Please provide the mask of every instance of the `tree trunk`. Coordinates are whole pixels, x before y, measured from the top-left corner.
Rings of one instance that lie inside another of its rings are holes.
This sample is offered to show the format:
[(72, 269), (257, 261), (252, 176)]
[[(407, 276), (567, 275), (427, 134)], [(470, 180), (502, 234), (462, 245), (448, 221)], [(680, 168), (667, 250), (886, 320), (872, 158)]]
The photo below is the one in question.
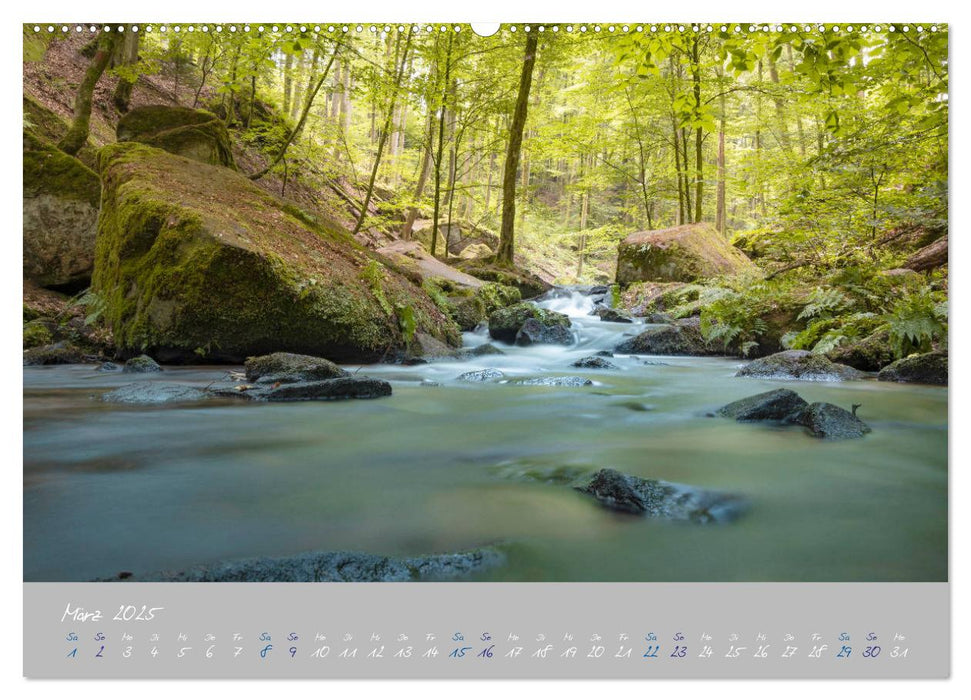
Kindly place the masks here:
[(95, 54), (86, 70), (75, 99), (74, 116), (71, 126), (62, 138), (58, 145), (60, 149), (72, 156), (76, 155), (84, 145), (89, 135), (90, 121), (94, 88), (108, 65), (111, 58), (119, 36), (118, 32), (102, 32), (99, 38)]
[(429, 108), (428, 121), (426, 128), (426, 138), (418, 182), (416, 186), (415, 195), (416, 206), (410, 208), (400, 234), (403, 239), (410, 240), (413, 226), (418, 214), (417, 204), (420, 200), (426, 186), (431, 164), (432, 148), (435, 126), (434, 111)]
[(284, 83), (283, 98), (284, 96), (283, 107), (284, 114), (289, 114), (291, 105), (292, 79), (293, 55), (287, 52), (283, 71)]
[(446, 53), (444, 80), (442, 84), (441, 99), (438, 116), (438, 141), (436, 154), (434, 162), (435, 170), (435, 184), (433, 214), (431, 254), (435, 256), (437, 248), (441, 199), (441, 176), (442, 158), (444, 150), (445, 118), (446, 114), (451, 65), (451, 55), (453, 40), (453, 35), (449, 32)]
[[(703, 174), (703, 131), (700, 125), (695, 129), (695, 212), (694, 219), (696, 223), (701, 222), (703, 210), (703, 191), (704, 187)], [(699, 50), (699, 38), (695, 35), (692, 45), (692, 69), (693, 89), (696, 111), (696, 117), (701, 118), (701, 74)]]
[[(129, 31), (125, 34), (124, 39), (120, 47), (120, 53), (118, 65), (131, 66), (138, 62), (138, 53), (141, 33)], [(126, 113), (129, 109), (130, 101), (136, 78), (121, 75), (114, 91), (112, 100), (117, 109), (122, 113)]]
[(273, 161), (262, 170), (248, 177), (254, 181), (261, 178), (271, 171), (285, 156), (288, 148), (302, 131), (315, 98), (320, 89), (327, 77), (340, 48), (340, 42), (335, 44), (334, 50), (320, 78), (307, 96), (301, 116), (297, 124), (290, 133), (287, 140), (280, 152)]
[(356, 234), (360, 231), (367, 216), (369, 205), (373, 195), (374, 186), (384, 147), (388, 139), (398, 94), (401, 88), (414, 28), (410, 27), (401, 57), (399, 67), (398, 50), (400, 43), (400, 34), (395, 44), (395, 59), (394, 64), (397, 69), (395, 76), (395, 82), (387, 112), (385, 122), (379, 138), (378, 145), (365, 197), (358, 220), (352, 233)]
[(497, 261), (504, 264), (513, 265), (515, 243), (515, 208), (516, 182), (524, 129), (527, 117), (529, 95), (533, 69), (535, 64), (538, 39), (538, 33), (534, 26), (532, 31), (527, 34), (523, 63), (518, 94), (511, 125), (509, 143), (504, 167), (502, 215)]

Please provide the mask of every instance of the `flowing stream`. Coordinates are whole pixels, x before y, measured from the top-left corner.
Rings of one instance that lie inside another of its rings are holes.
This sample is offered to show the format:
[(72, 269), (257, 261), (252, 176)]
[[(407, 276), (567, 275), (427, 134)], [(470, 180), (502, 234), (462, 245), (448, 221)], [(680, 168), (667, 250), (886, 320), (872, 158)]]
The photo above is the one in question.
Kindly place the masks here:
[[(312, 550), (350, 550), (392, 555), (429, 554), (498, 544), (508, 553), (508, 564), (479, 575), (479, 579), (525, 581), (829, 581), (947, 580), (947, 389), (866, 381), (840, 383), (778, 382), (733, 377), (739, 359), (617, 356), (617, 370), (582, 370), (569, 366), (576, 359), (610, 348), (645, 326), (602, 322), (589, 314), (592, 299), (573, 290), (541, 305), (570, 315), (579, 341), (573, 346), (502, 347), (507, 354), (413, 366), (373, 365), (359, 371), (392, 382), (393, 397), (366, 401), (271, 403), (215, 401), (148, 407), (111, 405), (98, 400), (105, 391), (135, 381), (187, 382), (203, 386), (226, 377), (227, 367), (169, 367), (159, 375), (107, 373), (82, 365), (24, 368), (24, 575), (26, 580), (87, 580), (125, 570), (144, 573), (242, 557), (287, 555)], [(612, 512), (568, 487), (521, 478), (560, 467), (579, 471), (610, 467), (623, 472), (745, 495), (753, 506), (743, 518), (726, 526), (665, 523)], [(808, 400), (863, 405), (858, 414), (874, 428), (864, 439), (830, 443), (809, 437), (801, 428), (746, 424), (705, 415), (726, 402), (784, 385)], [(591, 378), (594, 386), (575, 387), (459, 382), (459, 373), (491, 366), (511, 379), (569, 375)], [(482, 332), (465, 334), (468, 348), (489, 341)]]

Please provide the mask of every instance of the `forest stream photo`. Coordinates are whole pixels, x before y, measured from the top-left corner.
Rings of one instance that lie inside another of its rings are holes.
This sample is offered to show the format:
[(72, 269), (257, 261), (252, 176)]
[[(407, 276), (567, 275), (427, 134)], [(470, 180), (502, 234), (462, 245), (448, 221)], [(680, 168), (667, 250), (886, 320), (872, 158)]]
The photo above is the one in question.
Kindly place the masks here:
[(24, 578), (28, 581), (944, 581), (948, 580), (948, 32), (945, 25), (507, 24), (485, 37), (466, 24), (187, 24), (23, 25), (23, 456)]

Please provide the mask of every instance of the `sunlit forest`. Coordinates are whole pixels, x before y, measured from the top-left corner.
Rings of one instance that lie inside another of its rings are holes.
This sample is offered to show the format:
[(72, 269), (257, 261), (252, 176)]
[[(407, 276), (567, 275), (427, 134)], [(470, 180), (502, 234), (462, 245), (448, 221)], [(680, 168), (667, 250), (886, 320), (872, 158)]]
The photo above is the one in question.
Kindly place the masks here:
[[(381, 398), (411, 411), (397, 423), (375, 408), (315, 415), (358, 437), (369, 461), (403, 448), (405, 464), (425, 463), (426, 455), (383, 440), (399, 429), (443, 453), (426, 456), (441, 485), (456, 476), (444, 454), (476, 464), (495, 458), (485, 436), (512, 455), (487, 474), (562, 486), (609, 456), (632, 475), (659, 476), (631, 456), (649, 434), (682, 466), (659, 477), (730, 484), (698, 446), (720, 444), (719, 457), (748, 466), (745, 447), (696, 423), (703, 414), (802, 426), (813, 438), (859, 440), (845, 460), (866, 475), (874, 455), (908, 473), (928, 454), (946, 463), (946, 391), (899, 385), (948, 385), (948, 27), (930, 24), (507, 24), (485, 37), (466, 24), (282, 24), (24, 25), (24, 366), (84, 365), (107, 403), (159, 407), (173, 421), (185, 404)], [(882, 526), (904, 553), (886, 578), (934, 579), (941, 572), (912, 523), (941, 532), (938, 483), (902, 522)], [(460, 549), (480, 542), (449, 521), (453, 538), (429, 536), (421, 492), (392, 552)], [(802, 564), (779, 559), (777, 570), (753, 551), (748, 565), (712, 554), (712, 569), (672, 568), (674, 580), (712, 579), (738, 564), (732, 580), (762, 575), (785, 579)], [(888, 542), (875, 537), (836, 564), (819, 551), (822, 580), (865, 579)], [(600, 433), (576, 427), (576, 454), (555, 456), (543, 436), (556, 434), (556, 410), (589, 417)], [(42, 399), (60, 382), (88, 412), (73, 375), (24, 371), (39, 399), (30, 416), (47, 426)], [(636, 487), (604, 471), (580, 490), (608, 503), (643, 502), (611, 491)], [(210, 463), (214, 434), (237, 429), (229, 416), (183, 446), (190, 458)], [(561, 551), (560, 570), (516, 569), (507, 577), (583, 579), (571, 555)], [(603, 576), (649, 577), (630, 556), (633, 540), (603, 572)], [(724, 500), (700, 498), (686, 519), (718, 520)], [(757, 409), (734, 406), (746, 381), (762, 387)], [(131, 374), (157, 371), (186, 381), (122, 384)], [(524, 386), (550, 390), (550, 414), (538, 414)], [(352, 528), (345, 541), (332, 532), (326, 546), (355, 547), (374, 543)], [(488, 512), (520, 535), (506, 500)], [(466, 426), (435, 434), (437, 411)], [(227, 554), (199, 540), (196, 562)], [(832, 495), (845, 487), (825, 476), (817, 486)], [(435, 402), (417, 398), (423, 387), (438, 387)], [(106, 556), (101, 571), (132, 566)], [(317, 475), (306, 475), (294, 489), (315, 488)], [(36, 576), (73, 576), (37, 565)], [(53, 452), (37, 464), (76, 459)], [(306, 548), (321, 545), (307, 525)], [(143, 561), (143, 570), (181, 562)], [(772, 479), (737, 484), (756, 491)], [(355, 500), (339, 490), (318, 497)], [(810, 404), (778, 381), (810, 394)], [(902, 443), (885, 438), (892, 423)]]

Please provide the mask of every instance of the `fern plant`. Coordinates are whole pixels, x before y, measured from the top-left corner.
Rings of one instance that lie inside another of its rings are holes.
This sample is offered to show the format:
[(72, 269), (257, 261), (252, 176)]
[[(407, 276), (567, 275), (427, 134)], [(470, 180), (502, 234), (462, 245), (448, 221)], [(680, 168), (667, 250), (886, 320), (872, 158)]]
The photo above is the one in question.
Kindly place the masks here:
[(939, 303), (930, 289), (925, 287), (919, 291), (904, 295), (884, 317), (894, 353), (898, 359), (913, 353), (921, 353), (930, 351), (934, 342), (946, 337), (946, 304)]

